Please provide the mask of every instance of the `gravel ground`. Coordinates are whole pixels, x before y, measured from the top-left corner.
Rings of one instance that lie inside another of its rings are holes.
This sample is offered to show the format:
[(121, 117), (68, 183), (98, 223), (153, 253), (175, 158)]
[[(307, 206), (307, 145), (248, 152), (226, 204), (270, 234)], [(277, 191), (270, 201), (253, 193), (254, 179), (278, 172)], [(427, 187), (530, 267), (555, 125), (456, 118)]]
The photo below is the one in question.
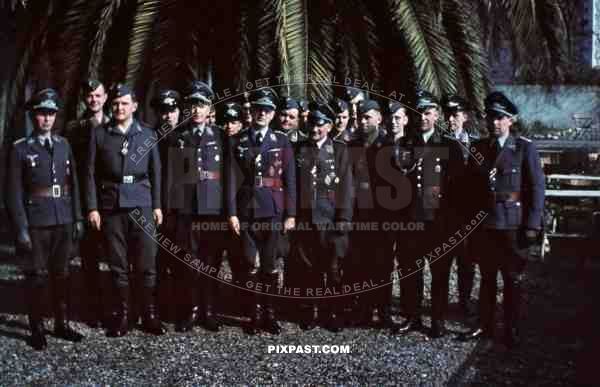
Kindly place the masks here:
[[(102, 329), (92, 329), (79, 322), (72, 324), (87, 336), (85, 341), (77, 345), (49, 336), (49, 349), (44, 352), (33, 351), (24, 341), (28, 334), (24, 312), (22, 286), (14, 264), (3, 262), (0, 266), (0, 349), (0, 385), (168, 385), (183, 386), (203, 384), (299, 384), (514, 385), (556, 385), (595, 384), (592, 375), (594, 365), (589, 362), (597, 353), (598, 337), (593, 335), (600, 323), (598, 316), (598, 301), (594, 299), (600, 289), (598, 261), (551, 257), (544, 263), (532, 262), (529, 268), (525, 314), (523, 318), (523, 344), (517, 349), (509, 350), (500, 344), (489, 346), (478, 343), (463, 343), (456, 340), (456, 333), (468, 330), (468, 324), (461, 319), (455, 304), (451, 305), (449, 328), (452, 333), (441, 339), (430, 341), (422, 333), (412, 333), (406, 336), (393, 336), (386, 331), (373, 328), (351, 328), (335, 334), (320, 328), (304, 332), (291, 322), (283, 322), (283, 332), (279, 337), (266, 334), (250, 337), (244, 334), (235, 319), (224, 317), (230, 324), (217, 334), (210, 333), (199, 327), (186, 334), (174, 333), (172, 324), (168, 325), (170, 333), (159, 338), (134, 330), (124, 338), (108, 339)], [(351, 354), (268, 354), (268, 345), (325, 345), (350, 345)], [(450, 283), (455, 302), (455, 272)], [(76, 268), (74, 276), (80, 275)]]

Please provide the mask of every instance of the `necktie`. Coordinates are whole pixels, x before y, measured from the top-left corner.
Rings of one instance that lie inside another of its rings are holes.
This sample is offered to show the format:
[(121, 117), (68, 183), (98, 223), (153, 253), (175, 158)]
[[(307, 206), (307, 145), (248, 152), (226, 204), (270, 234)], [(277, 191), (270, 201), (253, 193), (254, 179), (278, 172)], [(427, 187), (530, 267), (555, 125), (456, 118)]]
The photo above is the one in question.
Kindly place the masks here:
[(261, 146), (263, 141), (263, 137), (262, 132), (258, 132), (256, 135), (256, 139), (255, 141), (258, 146)]
[(51, 143), (49, 138), (45, 139), (44, 146), (48, 153), (52, 154), (52, 147)]

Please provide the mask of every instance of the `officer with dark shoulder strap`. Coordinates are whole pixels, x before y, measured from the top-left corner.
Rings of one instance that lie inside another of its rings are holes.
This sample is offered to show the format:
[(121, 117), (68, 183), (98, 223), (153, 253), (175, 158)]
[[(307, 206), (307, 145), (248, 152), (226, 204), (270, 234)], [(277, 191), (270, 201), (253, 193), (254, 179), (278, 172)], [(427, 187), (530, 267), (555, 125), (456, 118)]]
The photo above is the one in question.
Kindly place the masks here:
[[(479, 139), (479, 134), (472, 134), (468, 132), (465, 124), (471, 119), (471, 114), (467, 102), (459, 96), (455, 95), (450, 95), (444, 99), (443, 104), (444, 113), (450, 130), (447, 134), (450, 138), (454, 139), (460, 143), (465, 165), (467, 164), (470, 156), (470, 150), (471, 144)], [(472, 240), (465, 237), (459, 245), (455, 247), (450, 254), (456, 257), (458, 282), (459, 304), (465, 316), (471, 315), (470, 300), (473, 287), (475, 267), (473, 260)], [(456, 206), (454, 207), (452, 216), (456, 217), (456, 224), (464, 230), (464, 227), (476, 217), (476, 210), (474, 213), (472, 204), (469, 199), (468, 191), (463, 193), (457, 199)], [(461, 181), (456, 184), (463, 187), (468, 187), (470, 183), (468, 175), (464, 174)]]
[[(73, 154), (77, 163), (77, 176), (81, 186), (85, 182), (87, 170), (87, 155), (89, 140), (93, 129), (99, 125), (108, 123), (110, 119), (104, 112), (104, 107), (107, 97), (104, 85), (99, 81), (94, 79), (88, 79), (82, 86), (86, 108), (82, 117), (67, 124), (64, 135), (68, 140), (73, 150)], [(82, 268), (85, 278), (85, 291), (88, 309), (84, 317), (90, 327), (100, 327), (104, 318), (104, 306), (101, 294), (99, 260), (101, 252), (102, 236), (98, 231), (88, 226), (85, 235), (79, 245), (79, 251), (82, 262)], [(81, 204), (85, 205), (85, 190), (81, 188)], [(83, 208), (84, 213), (88, 212)]]
[[(318, 306), (319, 318), (329, 330), (336, 332), (343, 328), (341, 315), (344, 305), (342, 296), (342, 264), (348, 248), (348, 224), (352, 218), (352, 171), (348, 152), (343, 142), (331, 139), (328, 135), (333, 125), (335, 114), (327, 104), (311, 104), (308, 124), (310, 139), (302, 142), (297, 146), (296, 161), (298, 188), (298, 219), (303, 228), (295, 231), (289, 261), (289, 268), (286, 278), (288, 286), (301, 289), (300, 296), (309, 297), (307, 310), (303, 311), (299, 322), (303, 329), (310, 329), (316, 326), (317, 322), (314, 317), (314, 307)], [(324, 298), (317, 300), (316, 288), (325, 289)]]
[[(351, 264), (348, 271), (348, 281), (354, 290), (359, 285), (358, 304), (355, 309), (357, 322), (364, 325), (373, 325), (374, 312), (377, 311), (378, 323), (380, 327), (391, 328), (395, 325), (391, 313), (392, 288), (390, 282), (390, 274), (393, 270), (393, 259), (389, 235), (384, 229), (384, 224), (388, 224), (394, 211), (393, 207), (398, 204), (390, 195), (396, 177), (401, 177), (400, 172), (395, 176), (391, 164), (392, 148), (386, 132), (382, 125), (383, 119), (379, 102), (372, 100), (364, 100), (358, 104), (358, 114), (360, 126), (356, 130), (353, 138), (348, 144), (354, 176), (354, 212), (353, 217), (355, 224), (359, 226), (351, 231), (350, 236), (351, 249), (349, 255)], [(390, 162), (381, 162), (386, 159)]]
[(87, 196), (88, 220), (93, 228), (103, 231), (115, 292), (115, 302), (112, 317), (106, 336), (115, 337), (126, 335), (129, 327), (129, 266), (133, 263), (143, 308), (143, 329), (149, 333), (162, 336), (165, 332), (157, 313), (155, 300), (157, 243), (154, 239), (155, 227), (162, 225), (161, 196), (161, 168), (157, 138), (152, 130), (141, 125), (132, 115), (137, 109), (137, 100), (132, 89), (122, 84), (117, 84), (111, 89), (109, 97), (113, 113), (113, 121), (95, 128), (92, 132), (88, 149)]
[(455, 232), (449, 210), (453, 207), (456, 189), (455, 181), (463, 174), (464, 167), (462, 153), (459, 144), (436, 129), (436, 124), (439, 118), (439, 104), (432, 94), (421, 89), (417, 94), (417, 102), (416, 109), (420, 114), (415, 135), (406, 145), (409, 149), (410, 166), (405, 173), (411, 182), (412, 199), (408, 209), (409, 220), (421, 226), (404, 234), (404, 239), (401, 243), (403, 250), (400, 259), (401, 272), (403, 277), (400, 281), (402, 303), (408, 319), (396, 330), (401, 333), (423, 329), (421, 318), (424, 280), (423, 275), (423, 268), (425, 264), (425, 257), (429, 257), (429, 265), (432, 277), (431, 289), (432, 307), (432, 321), (429, 335), (433, 338), (441, 337), (446, 333), (444, 320), (448, 304), (449, 278), (451, 260), (448, 254), (437, 253), (448, 241), (451, 233)]
[[(245, 330), (252, 335), (262, 329), (274, 334), (280, 334), (281, 328), (276, 320), (273, 297), (266, 293), (276, 294), (278, 285), (279, 274), (276, 267), (276, 248), (279, 234), (288, 232), (295, 228), (296, 204), (296, 180), (294, 156), (294, 149), (285, 134), (271, 129), (270, 124), (275, 114), (276, 105), (276, 95), (271, 89), (258, 89), (251, 97), (253, 121), (251, 128), (231, 138), (229, 150), (227, 173), (228, 192), (227, 201), (230, 227), (239, 238), (244, 254), (245, 280), (238, 281), (242, 285), (259, 283), (263, 285), (263, 293), (260, 298), (254, 289), (248, 290), (247, 295), (242, 301), (251, 318), (251, 324)], [(261, 317), (261, 304), (264, 312)]]
[[(169, 180), (173, 177), (168, 173), (169, 157), (169, 150), (172, 144), (176, 143), (176, 138), (183, 126), (179, 124), (182, 108), (180, 95), (177, 91), (170, 89), (162, 89), (151, 101), (151, 106), (158, 115), (158, 123), (154, 129), (160, 154), (162, 178), (162, 189), (161, 196), (163, 216), (163, 223), (160, 228), (160, 233), (170, 241), (176, 241), (176, 214), (171, 207), (170, 202), (171, 194), (169, 190)], [(178, 297), (170, 292), (173, 288), (173, 274), (184, 255), (182, 251), (162, 247), (158, 249), (157, 262), (157, 270), (158, 294), (167, 296), (161, 304), (165, 309), (169, 318), (176, 313), (177, 301)]]
[(501, 272), (504, 285), (504, 295), (503, 299), (505, 323), (505, 332), (504, 341), (509, 347), (519, 343), (518, 327), (521, 286), (527, 262), (527, 253), (522, 236), (528, 241), (535, 240), (541, 227), (544, 202), (544, 177), (538, 153), (531, 140), (511, 133), (511, 128), (515, 121), (518, 113), (517, 107), (502, 92), (493, 92), (485, 99), (486, 118), (492, 137), (476, 142), (473, 154), (483, 156), (469, 159), (469, 171), (471, 175), (472, 199), (476, 207), (487, 214), (475, 240), (482, 242), (476, 246), (479, 255), (482, 280), (480, 291), (480, 319), (478, 328), (464, 335), (462, 339), (493, 338), (495, 325), (494, 316), (497, 287), (497, 271)]
[[(170, 185), (168, 189), (172, 198), (168, 207), (177, 214), (176, 227), (176, 241), (192, 259), (196, 259), (210, 270), (199, 273), (198, 268), (182, 262), (176, 266), (175, 278), (180, 307), (177, 318), (176, 330), (182, 332), (189, 331), (197, 322), (201, 322), (205, 329), (217, 332), (220, 328), (221, 324), (216, 315), (215, 306), (217, 298), (217, 277), (221, 264), (221, 254), (225, 241), (226, 231), (220, 226), (226, 222), (224, 210), (224, 134), (222, 130), (208, 121), (214, 93), (206, 83), (199, 81), (192, 81), (184, 98), (191, 115), (184, 125), (182, 132), (177, 135), (177, 143), (170, 146), (168, 170)], [(190, 165), (189, 172), (185, 172), (185, 164)]]
[(25, 258), (24, 268), (27, 286), (28, 317), (31, 331), (30, 343), (37, 351), (47, 347), (43, 318), (45, 289), (49, 271), (53, 284), (54, 332), (55, 336), (74, 342), (82, 341), (83, 336), (69, 326), (67, 313), (68, 275), (68, 266), (72, 244), (82, 237), (83, 231), (78, 182), (76, 174), (76, 165), (70, 145), (66, 139), (51, 133), (56, 119), (56, 113), (59, 109), (58, 94), (52, 89), (45, 89), (35, 93), (27, 105), (35, 129), (30, 137), (20, 139), (13, 144), (8, 171), (8, 209), (17, 234), (17, 252)]

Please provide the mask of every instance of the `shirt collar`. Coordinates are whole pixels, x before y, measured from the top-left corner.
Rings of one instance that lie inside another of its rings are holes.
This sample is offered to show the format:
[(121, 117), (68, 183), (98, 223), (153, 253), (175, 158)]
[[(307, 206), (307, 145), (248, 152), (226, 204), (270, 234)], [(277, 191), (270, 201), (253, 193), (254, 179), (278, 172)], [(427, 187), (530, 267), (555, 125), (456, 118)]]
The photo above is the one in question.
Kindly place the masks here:
[(202, 125), (196, 125), (193, 129), (192, 133), (194, 134), (192, 135), (198, 135), (200, 136), (204, 134), (206, 125), (204, 124), (200, 124)]
[(427, 143), (432, 136), (434, 132), (434, 129), (430, 129), (429, 131), (425, 132), (422, 133), (422, 137), (425, 143)]
[(498, 137), (497, 140), (501, 147), (503, 147), (505, 143), (509, 136), (508, 133), (507, 135), (502, 137)]
[(327, 141), (328, 137), (326, 135), (323, 139), (319, 140), (316, 144), (319, 150), (320, 149), (321, 149), (324, 143)]
[(53, 141), (51, 134), (39, 134), (35, 136), (37, 140), (43, 147), (45, 145), (45, 141), (48, 140), (49, 140), (51, 145), (52, 145)]

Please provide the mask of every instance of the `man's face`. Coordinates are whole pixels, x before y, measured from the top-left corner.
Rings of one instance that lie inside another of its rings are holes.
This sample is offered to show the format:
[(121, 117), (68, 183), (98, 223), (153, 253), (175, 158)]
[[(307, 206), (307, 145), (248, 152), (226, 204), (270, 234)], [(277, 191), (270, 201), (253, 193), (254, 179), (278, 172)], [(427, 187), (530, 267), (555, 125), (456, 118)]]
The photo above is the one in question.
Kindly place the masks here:
[(279, 117), (281, 129), (286, 132), (295, 129), (299, 127), (299, 109), (286, 109), (279, 112)]
[(350, 116), (350, 114), (348, 110), (344, 110), (344, 111), (337, 114), (336, 117), (336, 127), (339, 132), (346, 130), (347, 127), (349, 122)]
[(380, 126), (382, 120), (381, 113), (375, 109), (371, 109), (361, 114), (360, 121), (361, 127), (363, 131), (368, 132)]
[(421, 113), (421, 128), (424, 133), (435, 128), (435, 124), (439, 117), (439, 113), (437, 108), (428, 108)]
[(257, 126), (262, 127), (268, 126), (274, 117), (275, 113), (275, 110), (269, 107), (255, 106), (251, 109), (253, 121)]
[(404, 134), (404, 129), (408, 122), (408, 117), (404, 109), (401, 108), (392, 114), (391, 119), (392, 127), (392, 131), (395, 135)]
[(210, 110), (211, 109), (209, 104), (203, 102), (197, 101), (191, 104), (191, 115), (190, 119), (192, 124), (201, 125), (205, 124), (209, 118)]
[(166, 123), (172, 128), (174, 128), (177, 126), (179, 119), (180, 111), (178, 107), (174, 109), (162, 112), (160, 118), (161, 118), (161, 122)]
[(213, 107), (212, 109), (211, 107), (210, 113), (209, 111), (209, 116), (208, 121), (209, 119), (209, 124), (214, 125), (216, 122), (216, 112)]
[(493, 132), (496, 137), (503, 137), (509, 135), (510, 129), (514, 122), (512, 118), (507, 116), (489, 116), (488, 119), (488, 125), (492, 125)]
[(462, 111), (457, 111), (452, 113), (448, 114), (447, 119), (450, 125), (450, 128), (454, 131), (462, 131), (464, 126), (464, 124), (467, 120), (468, 118), (466, 113)]
[(94, 90), (88, 93), (85, 99), (86, 105), (89, 110), (94, 113), (101, 111), (107, 99), (107, 93), (106, 93), (103, 85), (100, 85)]
[(315, 143), (325, 138), (328, 134), (332, 128), (332, 124), (328, 122), (322, 125), (311, 124), (311, 129), (310, 133), (311, 137), (311, 140), (315, 142)]
[(56, 112), (49, 110), (45, 110), (36, 110), (33, 115), (35, 128), (39, 131), (43, 132), (47, 132), (51, 131), (55, 122), (56, 118)]
[(127, 94), (127, 95), (113, 99), (111, 104), (112, 108), (113, 117), (117, 123), (124, 123), (131, 119), (133, 114), (137, 110), (138, 104), (132, 98), (131, 94)]
[(242, 122), (240, 121), (229, 121), (225, 123), (224, 128), (227, 136), (232, 136), (236, 134), (241, 130), (242, 126)]

